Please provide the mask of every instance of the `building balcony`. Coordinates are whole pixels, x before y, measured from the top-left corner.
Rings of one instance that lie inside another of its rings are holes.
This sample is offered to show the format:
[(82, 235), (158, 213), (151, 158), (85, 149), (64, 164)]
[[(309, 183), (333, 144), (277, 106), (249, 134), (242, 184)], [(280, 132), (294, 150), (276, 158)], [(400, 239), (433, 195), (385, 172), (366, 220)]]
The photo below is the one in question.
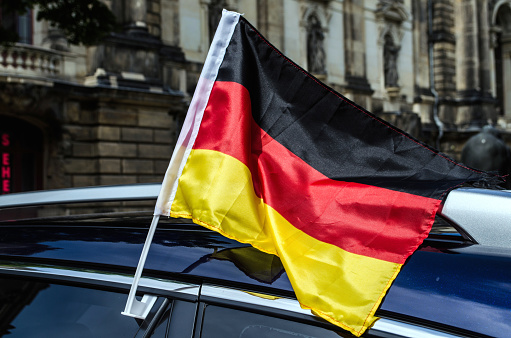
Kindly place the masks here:
[(69, 81), (76, 82), (80, 75), (85, 73), (84, 58), (75, 53), (54, 50), (25, 44), (18, 43), (13, 46), (8, 47), (0, 46), (0, 81), (7, 82), (38, 83), (36, 84), (52, 86), (55, 81)]

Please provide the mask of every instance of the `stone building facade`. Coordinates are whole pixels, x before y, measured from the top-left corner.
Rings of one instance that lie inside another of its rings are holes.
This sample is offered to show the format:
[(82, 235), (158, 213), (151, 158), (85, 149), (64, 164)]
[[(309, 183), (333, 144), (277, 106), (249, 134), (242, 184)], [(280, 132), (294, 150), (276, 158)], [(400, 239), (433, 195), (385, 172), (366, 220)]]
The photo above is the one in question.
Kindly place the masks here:
[(78, 186), (161, 181), (173, 149), (179, 128), (195, 86), (222, 8), (240, 12), (283, 53), (336, 90), (381, 117), (458, 159), (464, 142), (484, 125), (492, 124), (499, 128), (507, 142), (511, 142), (511, 0), (165, 0), (105, 0), (123, 26), (123, 31), (111, 34), (101, 45), (89, 47), (69, 45), (60, 33), (46, 23), (34, 20), (37, 9), (19, 21), (19, 28), (23, 28), (23, 42), (0, 52), (0, 150), (2, 162), (2, 193)]

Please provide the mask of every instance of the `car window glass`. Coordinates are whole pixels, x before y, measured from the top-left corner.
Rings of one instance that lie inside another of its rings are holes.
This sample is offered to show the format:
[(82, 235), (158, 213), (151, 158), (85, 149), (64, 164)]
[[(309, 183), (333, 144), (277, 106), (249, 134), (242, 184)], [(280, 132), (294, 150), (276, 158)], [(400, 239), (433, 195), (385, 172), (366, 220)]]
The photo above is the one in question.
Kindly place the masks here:
[(197, 304), (189, 302), (175, 300), (173, 310), (172, 312), (169, 330), (169, 337), (191, 337), (192, 332), (195, 319), (196, 308)]
[(244, 311), (209, 305), (205, 309), (201, 334), (201, 338), (306, 338), (330, 338), (349, 337), (350, 335), (303, 323)]
[(167, 310), (158, 324), (151, 337), (157, 338), (158, 337), (169, 337), (184, 338), (192, 336), (197, 303), (195, 303), (179, 300), (174, 300), (173, 302)]
[(10, 338), (51, 337), (133, 337), (140, 327), (135, 319), (120, 314), (125, 305), (127, 295), (119, 293), (69, 286), (14, 279), (0, 279), (0, 337), (5, 336)]
[(162, 317), (158, 322), (155, 329), (153, 331), (150, 336), (154, 338), (167, 337), (167, 333), (169, 324), (169, 317), (172, 310), (172, 305), (171, 303), (171, 307), (166, 310)]

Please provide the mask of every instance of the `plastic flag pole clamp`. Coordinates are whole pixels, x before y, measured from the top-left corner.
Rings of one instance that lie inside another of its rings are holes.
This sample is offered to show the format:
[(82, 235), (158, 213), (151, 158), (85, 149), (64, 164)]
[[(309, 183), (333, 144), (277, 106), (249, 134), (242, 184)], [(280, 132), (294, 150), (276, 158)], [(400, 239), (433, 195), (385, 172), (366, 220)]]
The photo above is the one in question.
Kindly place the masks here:
[(151, 244), (153, 239), (157, 224), (159, 220), (159, 215), (154, 215), (149, 230), (139, 261), (134, 277), (128, 297), (125, 309), (122, 313), (123, 315), (141, 319), (145, 319), (157, 299), (157, 296), (149, 295), (144, 295), (141, 301), (137, 300), (135, 296), (145, 263), (149, 250)]

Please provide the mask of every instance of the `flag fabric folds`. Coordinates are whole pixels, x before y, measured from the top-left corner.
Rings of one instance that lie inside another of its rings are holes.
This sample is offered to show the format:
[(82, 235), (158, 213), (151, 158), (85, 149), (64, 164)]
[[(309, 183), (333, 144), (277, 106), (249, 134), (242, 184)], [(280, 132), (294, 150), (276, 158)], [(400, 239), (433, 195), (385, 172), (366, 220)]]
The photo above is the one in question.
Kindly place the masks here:
[(387, 290), (405, 262), (428, 234), (443, 196), (450, 190), (464, 183), (487, 179), (486, 174), (463, 166), (388, 124), (325, 85), (287, 58), (267, 41), (239, 14), (225, 11), (214, 38), (158, 198), (154, 214), (191, 218), (194, 222), (263, 251), (279, 256), (301, 305), (323, 318), (359, 336), (377, 320), (374, 315)]

